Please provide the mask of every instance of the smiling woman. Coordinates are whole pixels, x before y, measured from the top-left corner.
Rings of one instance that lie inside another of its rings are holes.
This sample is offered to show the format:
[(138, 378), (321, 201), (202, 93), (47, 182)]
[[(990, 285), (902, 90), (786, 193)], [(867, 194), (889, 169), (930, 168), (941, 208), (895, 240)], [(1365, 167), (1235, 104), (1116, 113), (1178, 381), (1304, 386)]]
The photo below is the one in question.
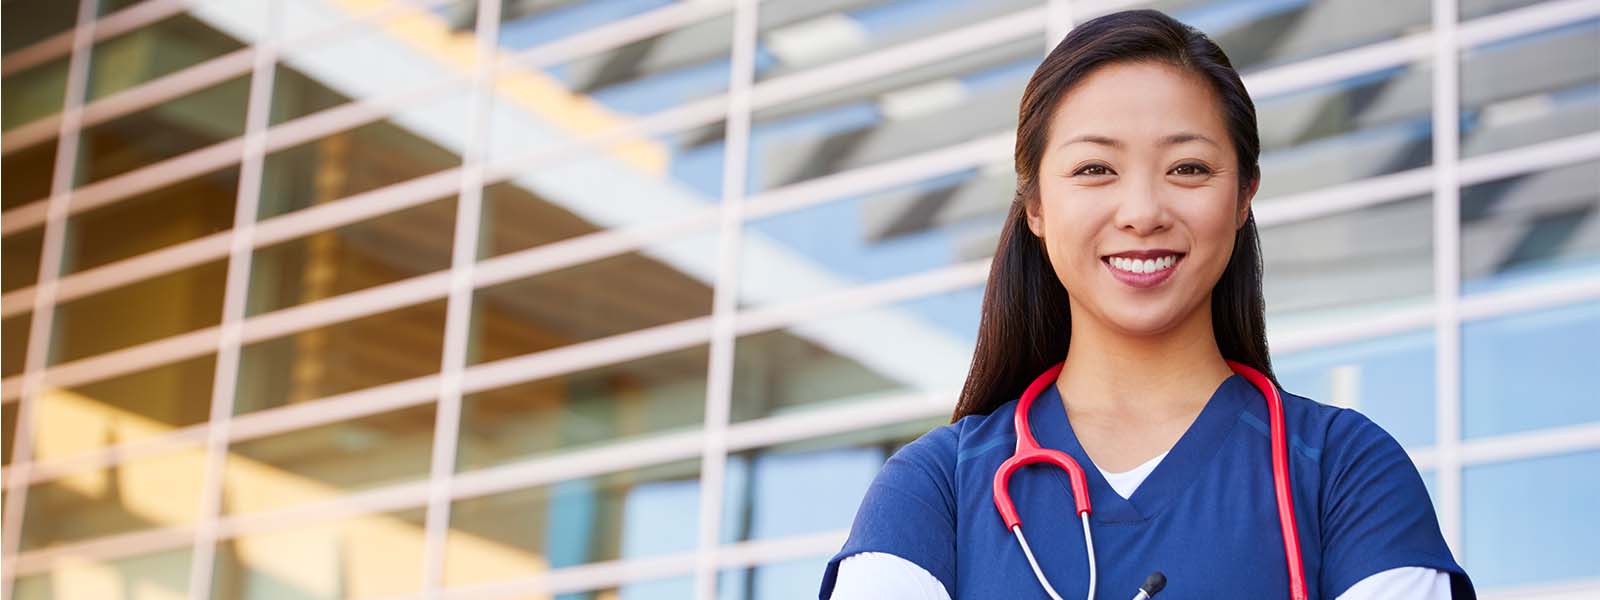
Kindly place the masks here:
[[(1272, 374), (1264, 328), (1261, 255), (1251, 204), (1259, 185), (1259, 142), (1254, 105), (1228, 59), (1205, 35), (1157, 11), (1141, 10), (1099, 17), (1075, 28), (1035, 71), (1021, 100), (1015, 158), (1017, 187), (989, 276), (974, 360), (951, 424), (934, 430), (894, 454), (866, 493), (847, 542), (828, 564), (820, 596), (842, 600), (1025, 597), (1121, 597), (1154, 595), (1165, 584), (1172, 597), (1301, 598), (1474, 598), (1474, 589), (1443, 540), (1422, 480), (1398, 442), (1364, 416), (1280, 391)], [(1070, 501), (1080, 519), (1060, 516)]]

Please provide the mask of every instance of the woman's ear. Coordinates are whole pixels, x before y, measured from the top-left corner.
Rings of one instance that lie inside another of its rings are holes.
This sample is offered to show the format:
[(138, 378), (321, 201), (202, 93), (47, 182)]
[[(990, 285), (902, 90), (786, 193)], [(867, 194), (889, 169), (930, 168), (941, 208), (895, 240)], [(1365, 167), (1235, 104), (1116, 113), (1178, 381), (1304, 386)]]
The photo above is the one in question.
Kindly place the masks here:
[(1024, 198), (1022, 200), (1025, 210), (1025, 219), (1029, 229), (1035, 236), (1042, 239), (1044, 236), (1044, 226), (1041, 211), (1042, 202), (1038, 201), (1030, 202)]
[(1236, 215), (1236, 229), (1242, 228), (1246, 223), (1250, 215), (1251, 204), (1254, 196), (1259, 189), (1260, 177), (1256, 176), (1245, 188), (1241, 190), (1241, 200), (1239, 204), (1239, 209)]

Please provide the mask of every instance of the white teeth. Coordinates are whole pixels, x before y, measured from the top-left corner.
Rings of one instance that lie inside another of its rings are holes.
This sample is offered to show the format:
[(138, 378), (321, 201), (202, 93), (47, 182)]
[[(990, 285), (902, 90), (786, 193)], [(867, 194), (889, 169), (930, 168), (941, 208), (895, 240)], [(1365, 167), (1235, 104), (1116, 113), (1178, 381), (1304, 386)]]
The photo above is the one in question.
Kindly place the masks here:
[(1113, 268), (1132, 273), (1145, 274), (1169, 268), (1176, 264), (1176, 255), (1169, 255), (1154, 259), (1133, 259), (1121, 257), (1111, 257), (1107, 260)]

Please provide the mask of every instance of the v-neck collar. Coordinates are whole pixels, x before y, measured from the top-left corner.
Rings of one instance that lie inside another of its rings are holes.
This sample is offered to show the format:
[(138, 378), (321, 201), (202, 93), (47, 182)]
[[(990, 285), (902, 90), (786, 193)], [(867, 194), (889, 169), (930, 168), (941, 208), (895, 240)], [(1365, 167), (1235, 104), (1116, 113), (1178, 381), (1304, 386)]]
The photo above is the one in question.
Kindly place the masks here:
[[(1060, 391), (1054, 383), (1037, 397), (1029, 413), (1030, 423), (1037, 440), (1042, 446), (1063, 451), (1077, 460), (1084, 470), (1092, 507), (1091, 520), (1096, 523), (1138, 522), (1154, 517), (1166, 508), (1216, 454), (1233, 423), (1251, 398), (1259, 397), (1259, 392), (1239, 374), (1233, 374), (1221, 382), (1199, 414), (1157, 467), (1151, 472), (1130, 498), (1124, 499), (1109, 484), (1082, 447), (1066, 414)], [(1070, 483), (1066, 472), (1050, 468), (1070, 498)]]

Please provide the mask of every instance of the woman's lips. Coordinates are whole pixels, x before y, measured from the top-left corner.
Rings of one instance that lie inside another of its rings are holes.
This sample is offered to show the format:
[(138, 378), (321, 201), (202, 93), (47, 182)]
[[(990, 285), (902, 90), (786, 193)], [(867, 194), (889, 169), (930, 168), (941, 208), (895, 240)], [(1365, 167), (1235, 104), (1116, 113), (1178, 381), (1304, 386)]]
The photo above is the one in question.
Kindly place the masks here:
[(1140, 251), (1102, 257), (1102, 263), (1114, 278), (1128, 286), (1141, 289), (1155, 287), (1169, 279), (1183, 259), (1184, 255), (1180, 253)]

